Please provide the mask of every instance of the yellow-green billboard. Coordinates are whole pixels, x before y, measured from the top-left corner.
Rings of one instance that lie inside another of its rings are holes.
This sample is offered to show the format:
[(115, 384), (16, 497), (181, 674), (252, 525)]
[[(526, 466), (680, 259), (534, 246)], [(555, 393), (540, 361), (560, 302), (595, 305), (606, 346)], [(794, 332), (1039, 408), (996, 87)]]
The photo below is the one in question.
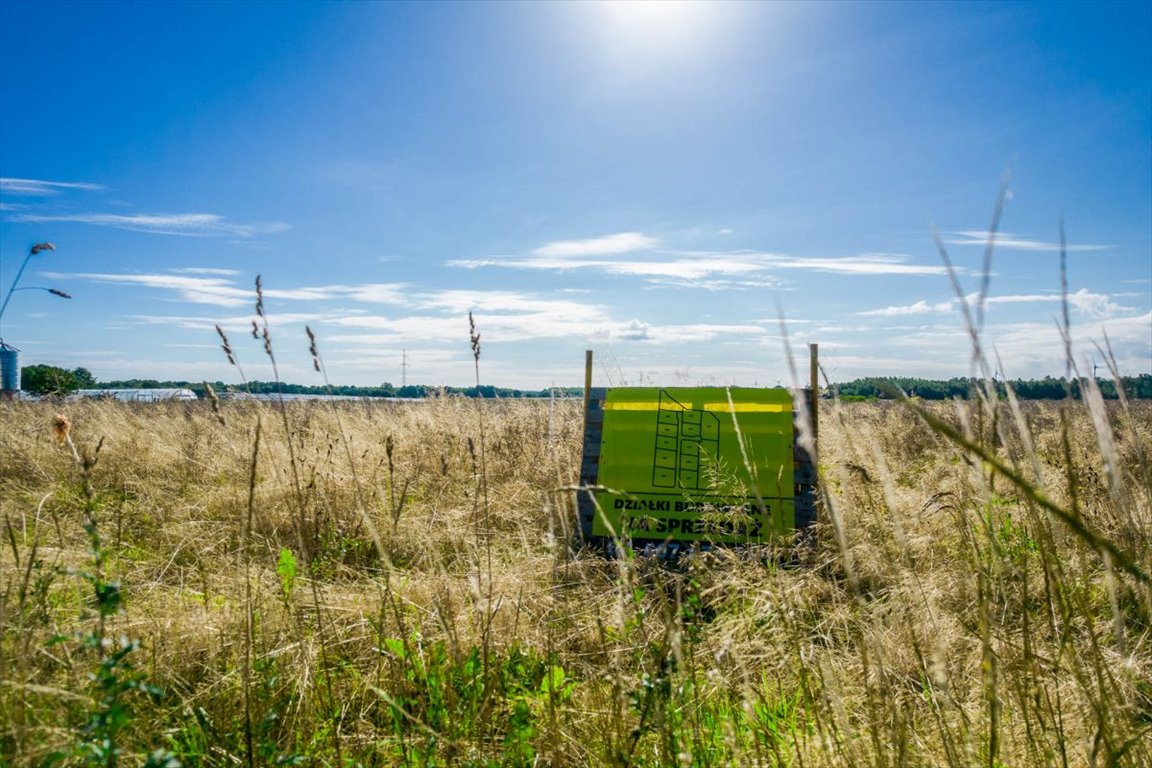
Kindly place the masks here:
[(586, 436), (585, 460), (594, 464), (595, 480), (590, 532), (595, 537), (627, 536), (636, 539), (730, 543), (762, 541), (795, 527), (792, 396), (785, 389), (702, 388), (613, 388), (602, 391), (592, 407), (601, 409)]

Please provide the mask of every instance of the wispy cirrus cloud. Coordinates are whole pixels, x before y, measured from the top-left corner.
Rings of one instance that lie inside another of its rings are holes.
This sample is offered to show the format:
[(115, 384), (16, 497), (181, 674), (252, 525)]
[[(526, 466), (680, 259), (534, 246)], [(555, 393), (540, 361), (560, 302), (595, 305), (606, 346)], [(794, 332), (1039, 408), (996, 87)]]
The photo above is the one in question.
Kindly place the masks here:
[[(132, 285), (173, 292), (177, 300), (198, 304), (205, 304), (226, 307), (236, 307), (255, 303), (254, 289), (238, 285), (231, 277), (241, 274), (233, 270), (198, 268), (185, 268), (166, 273), (124, 274), (100, 273), (70, 273), (48, 272), (42, 273), (45, 277), (61, 280), (85, 280), (108, 284)], [(335, 285), (286, 288), (264, 287), (263, 292), (265, 298), (292, 301), (352, 300), (367, 303), (402, 305), (410, 303), (409, 288), (404, 284), (370, 284), (356, 285)]]
[(765, 289), (782, 290), (788, 290), (784, 282), (778, 279), (768, 276), (759, 276), (751, 278), (738, 279), (712, 278), (648, 277), (645, 281), (652, 287), (663, 287), (686, 288), (712, 292), (761, 290)]
[[(760, 326), (704, 324), (660, 325), (638, 320), (617, 321), (601, 313), (578, 310), (563, 318), (544, 313), (532, 313), (476, 316), (476, 321), (484, 339), (491, 344), (552, 339), (575, 339), (658, 344), (686, 343), (713, 340), (723, 336), (761, 336), (766, 332)], [(331, 319), (328, 325), (376, 332), (366, 333), (324, 334), (325, 340), (332, 343), (360, 345), (400, 345), (404, 343), (458, 343), (467, 329), (459, 316), (412, 315), (399, 317), (347, 317)]]
[(96, 283), (130, 285), (173, 291), (178, 299), (191, 303), (230, 307), (240, 306), (254, 302), (254, 291), (236, 286), (234, 281), (219, 277), (207, 277), (179, 274), (130, 274), (45, 272), (43, 276), (56, 280), (88, 280)]
[(471, 311), (499, 314), (524, 313), (546, 313), (554, 309), (571, 314), (575, 308), (588, 308), (597, 306), (592, 304), (505, 290), (449, 290), (419, 293), (412, 297), (415, 305), (423, 309), (437, 309), (461, 315)]
[(910, 262), (909, 257), (900, 254), (867, 253), (861, 255), (842, 257), (774, 257), (770, 265), (779, 269), (792, 269), (851, 275), (873, 275), (877, 276), (908, 275), (946, 275), (946, 269), (941, 266), (920, 265)]
[(64, 182), (34, 179), (4, 177), (0, 179), (0, 194), (6, 194), (20, 196), (48, 196), (71, 190), (86, 191), (98, 191), (106, 189), (103, 185), (83, 182)]
[[(1134, 308), (1116, 303), (1110, 295), (1097, 293), (1084, 288), (1068, 295), (1069, 306), (1082, 314), (1095, 319), (1107, 319)], [(920, 300), (908, 305), (894, 305), (882, 308), (857, 312), (857, 316), (888, 317), (934, 314), (948, 314), (959, 310), (959, 303), (955, 298), (941, 302), (931, 302)], [(986, 298), (985, 303), (990, 306), (999, 305), (1037, 303), (1058, 304), (1062, 299), (1061, 295), (1053, 293), (992, 296)], [(964, 298), (971, 304), (977, 300), (976, 294), (970, 294)]]
[(171, 271), (175, 273), (182, 274), (217, 275), (222, 276), (240, 276), (242, 272), (234, 269), (216, 268), (205, 268), (190, 267), (186, 268), (175, 268)]
[(497, 259), (464, 259), (448, 261), (449, 266), (471, 269), (490, 267), (550, 271), (593, 270), (615, 275), (635, 276), (645, 278), (673, 278), (686, 281), (702, 279), (711, 275), (741, 275), (764, 271), (765, 265), (758, 255), (699, 254), (691, 257), (677, 257), (661, 259), (610, 259), (563, 258), (543, 256)]
[[(1119, 304), (1113, 301), (1110, 295), (1096, 293), (1083, 288), (1067, 295), (1068, 303), (1072, 308), (1089, 317), (1096, 319), (1106, 319), (1114, 317), (1120, 313), (1134, 309)], [(1061, 296), (1056, 294), (1037, 294), (1033, 295), (1013, 295), (990, 297), (987, 303), (992, 304), (1041, 303), (1057, 303), (1061, 302)]]
[(997, 249), (1039, 252), (1059, 252), (1063, 247), (1066, 252), (1087, 252), (1109, 250), (1114, 246), (1098, 244), (1067, 244), (1063, 246), (1058, 243), (1027, 239), (1005, 232), (999, 232), (992, 235), (987, 231), (975, 230), (965, 230), (950, 233), (945, 242), (952, 245), (969, 245), (986, 247), (991, 236)]
[(659, 246), (659, 241), (655, 238), (639, 232), (625, 232), (587, 239), (549, 242), (533, 250), (532, 254), (537, 257), (558, 258), (604, 256), (651, 250)]
[(890, 306), (884, 308), (857, 312), (856, 314), (860, 316), (889, 317), (930, 314), (945, 314), (954, 311), (956, 305), (954, 301), (931, 303), (924, 300), (920, 300), (910, 305)]
[[(265, 299), (297, 299), (336, 298), (342, 302), (338, 308), (320, 307), (306, 311), (279, 311), (274, 305), (268, 309), (271, 323), (278, 329), (305, 322), (322, 329), (322, 340), (341, 349), (388, 345), (401, 347), (417, 343), (433, 345), (461, 344), (467, 337), (466, 313), (474, 312), (479, 329), (487, 343), (501, 343), (556, 339), (628, 341), (651, 344), (671, 344), (712, 340), (723, 337), (743, 338), (764, 336), (764, 327), (757, 324), (692, 323), (662, 324), (637, 319), (623, 320), (613, 317), (607, 304), (533, 293), (502, 290), (448, 290), (398, 293), (404, 304), (388, 314), (349, 308), (346, 302), (360, 295), (356, 286), (327, 286), (284, 290), (264, 289)], [(182, 300), (238, 308), (252, 305), (252, 293), (220, 278), (176, 275), (88, 276), (172, 290)], [(217, 324), (231, 333), (248, 331), (252, 317), (249, 312), (226, 316), (160, 315), (135, 315), (133, 322), (209, 331)]]
[(600, 329), (599, 336), (610, 341), (640, 341), (660, 344), (675, 343), (691, 343), (714, 340), (723, 336), (764, 336), (767, 332), (762, 326), (746, 324), (704, 324), (654, 325), (638, 319), (634, 319), (625, 323), (616, 323)]
[(204, 213), (154, 214), (113, 214), (105, 213), (49, 214), (20, 213), (9, 217), (10, 221), (61, 223), (79, 223), (154, 234), (206, 237), (220, 237), (225, 236), (245, 238), (278, 233), (290, 229), (290, 225), (280, 222), (237, 223), (217, 214)]
[[(606, 242), (626, 235), (616, 235), (595, 240), (551, 243), (533, 250), (529, 256), (494, 257), (449, 260), (447, 266), (467, 269), (492, 268), (555, 271), (590, 270), (612, 275), (638, 277), (650, 283), (683, 287), (719, 289), (746, 286), (714, 282), (716, 277), (744, 276), (758, 280), (757, 285), (763, 286), (767, 274), (777, 270), (802, 270), (850, 275), (944, 275), (945, 267), (914, 264), (907, 256), (900, 254), (868, 253), (844, 257), (801, 257), (769, 252), (746, 251), (670, 251), (636, 254), (632, 251), (655, 249), (655, 243), (639, 248), (620, 248), (615, 258), (589, 258), (606, 252), (594, 253), (596, 247), (606, 249), (612, 246)], [(582, 248), (588, 243), (600, 244), (594, 247)], [(625, 233), (641, 238), (647, 237), (636, 233)]]

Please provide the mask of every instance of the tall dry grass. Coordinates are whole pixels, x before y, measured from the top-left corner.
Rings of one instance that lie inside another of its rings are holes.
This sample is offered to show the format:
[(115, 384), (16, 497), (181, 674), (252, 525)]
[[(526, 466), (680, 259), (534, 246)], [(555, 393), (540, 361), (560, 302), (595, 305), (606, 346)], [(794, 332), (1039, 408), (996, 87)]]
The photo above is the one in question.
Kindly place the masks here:
[[(120, 763), (138, 764), (160, 747), (187, 765), (804, 765), (1152, 765), (1152, 649), (1150, 643), (1152, 548), (1152, 403), (1003, 402), (822, 404), (820, 454), (825, 513), (814, 544), (789, 568), (720, 551), (670, 567), (636, 558), (610, 562), (574, 544), (571, 488), (578, 474), (582, 422), (579, 401), (471, 401), (447, 397), (420, 403), (252, 403), (133, 405), (0, 403), (0, 671), (0, 751), (12, 765), (94, 762), (73, 749), (92, 735), (92, 715), (104, 705), (89, 675), (108, 653), (75, 640), (93, 626), (92, 541), (83, 528), (86, 508), (96, 518), (104, 552), (102, 577), (124, 587), (123, 609), (108, 618), (108, 637), (126, 636), (142, 643), (128, 658), (161, 698), (126, 689)], [(105, 443), (87, 474), (52, 432), (56, 409), (66, 412), (80, 453)]]

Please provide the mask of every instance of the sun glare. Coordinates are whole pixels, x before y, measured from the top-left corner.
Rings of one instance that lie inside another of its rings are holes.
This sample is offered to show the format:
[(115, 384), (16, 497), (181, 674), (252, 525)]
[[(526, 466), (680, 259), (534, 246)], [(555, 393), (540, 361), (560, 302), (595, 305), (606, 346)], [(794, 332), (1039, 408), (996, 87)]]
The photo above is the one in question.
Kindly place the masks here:
[(610, 14), (618, 25), (647, 30), (666, 29), (686, 26), (694, 16), (702, 11), (707, 4), (699, 0), (607, 0), (606, 5)]
[(721, 15), (726, 4), (707, 2), (703, 0), (605, 0), (602, 4), (606, 31), (617, 42), (631, 48), (668, 53), (690, 47), (697, 47), (702, 41), (709, 26)]

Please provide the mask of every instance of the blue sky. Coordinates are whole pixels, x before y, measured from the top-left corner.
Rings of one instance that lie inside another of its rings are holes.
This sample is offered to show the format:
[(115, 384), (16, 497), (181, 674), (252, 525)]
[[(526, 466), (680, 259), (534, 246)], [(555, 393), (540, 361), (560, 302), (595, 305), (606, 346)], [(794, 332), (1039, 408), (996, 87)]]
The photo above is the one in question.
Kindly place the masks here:
[(474, 380), (466, 314), (472, 310), (482, 337), (481, 380), (524, 388), (582, 383), (584, 349), (596, 351), (596, 384), (774, 384), (789, 381), (779, 315), (795, 348), (818, 341), (827, 375), (836, 382), (867, 375), (956, 376), (972, 372), (961, 307), (932, 237), (936, 228), (969, 298), (979, 289), (984, 249), (1002, 175), (1012, 171), (993, 263), (984, 335), (1009, 378), (1062, 375), (1059, 227), (1065, 221), (1071, 318), (1077, 361), (1100, 364), (1105, 334), (1125, 375), (1152, 371), (1152, 3), (702, 3), (686, 2), (394, 3), (49, 3), (0, 1), (0, 288), (6, 291), (31, 244), (51, 240), (57, 251), (35, 255), (19, 285), (64, 289), (71, 302), (37, 291), (16, 291), (0, 326), (4, 340), (22, 350), (22, 363), (88, 367), (101, 380), (135, 377), (238, 382), (213, 328), (225, 328), (248, 378), (271, 378), (261, 345), (250, 338), (255, 276), (260, 273), (282, 379), (316, 385), (303, 326), (311, 325), (333, 384), (400, 384), (405, 353), (409, 383), (467, 385)]

